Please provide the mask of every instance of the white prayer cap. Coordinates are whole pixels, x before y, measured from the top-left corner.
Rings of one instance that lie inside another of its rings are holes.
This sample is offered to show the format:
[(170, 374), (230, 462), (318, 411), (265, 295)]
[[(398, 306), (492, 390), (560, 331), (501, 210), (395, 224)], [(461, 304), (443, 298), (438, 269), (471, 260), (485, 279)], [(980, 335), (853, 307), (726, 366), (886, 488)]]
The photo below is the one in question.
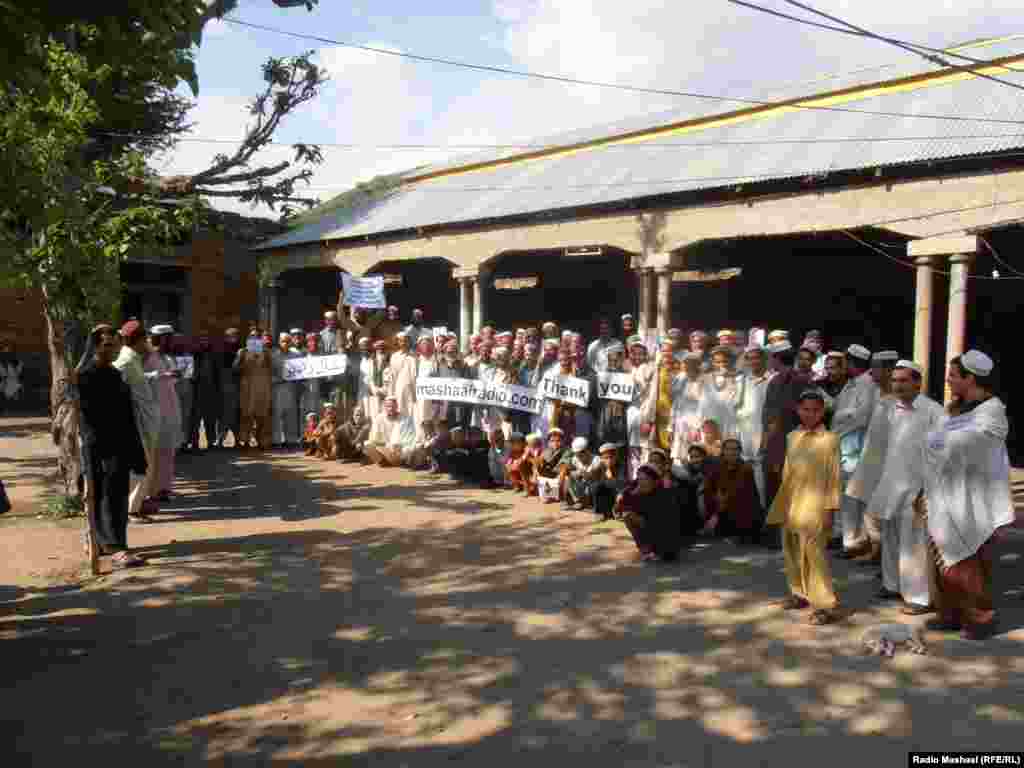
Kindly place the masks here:
[(498, 357), (506, 355), (509, 353), (508, 347), (501, 345), (503, 346), (498, 346), (493, 349), (493, 355)]
[(632, 314), (626, 313), (628, 314), (623, 314), (620, 318), (620, 320), (633, 320), (634, 318)]
[(631, 348), (637, 346), (645, 348), (645, 344), (644, 340), (641, 336), (637, 335), (633, 335), (627, 339), (627, 343)]
[(514, 333), (506, 330), (495, 334), (495, 338), (514, 338)]
[(842, 352), (834, 350), (825, 353), (825, 358), (834, 358), (845, 359), (845, 354)]
[(854, 344), (848, 347), (847, 352), (848, 355), (863, 361), (869, 361), (871, 358), (871, 352), (864, 346), (858, 344)]
[(358, 342), (357, 342), (359, 346), (370, 346), (371, 340), (369, 337), (364, 336), (359, 338)]
[(976, 376), (985, 377), (992, 373), (994, 366), (994, 361), (986, 354), (977, 350), (970, 350), (961, 356), (961, 363), (965, 369)]
[(285, 332), (281, 332), (279, 335), (279, 341), (289, 340), (291, 339), (291, 335), (289, 333)]
[(294, 328), (290, 330), (290, 335), (300, 335), (305, 334), (303, 330), (299, 328)]
[(395, 334), (396, 338), (408, 338), (408, 334), (405, 330), (401, 330), (403, 331), (400, 331)]
[(899, 358), (898, 352), (894, 351), (881, 351), (874, 354), (872, 358), (873, 362), (886, 362), (895, 363)]
[(606, 355), (620, 353), (624, 353), (624, 348), (622, 344), (618, 342), (616, 342), (606, 347), (604, 351)]
[(572, 335), (572, 331), (567, 329), (562, 331), (561, 337), (564, 339), (566, 338), (570, 338)]
[(681, 330), (677, 328), (672, 328), (667, 331), (666, 336), (673, 339), (678, 338), (682, 338), (683, 334)]
[(558, 348), (559, 344), (558, 341), (552, 338), (544, 340), (543, 344), (544, 348)]
[(314, 412), (308, 412), (305, 417), (307, 421), (310, 417), (316, 418), (317, 414)]
[(557, 328), (557, 326), (554, 322), (550, 321), (547, 321), (542, 324), (542, 329), (549, 328)]
[(703, 355), (698, 352), (690, 351), (685, 353), (682, 358), (684, 362), (687, 361), (695, 361), (699, 362), (703, 360)]
[(530, 443), (542, 440), (542, 435), (537, 432), (532, 432), (526, 436), (526, 442)]
[(582, 452), (588, 448), (588, 440), (584, 437), (575, 437), (571, 444), (571, 448), (572, 452), (577, 454)]
[(787, 340), (783, 340), (770, 344), (767, 348), (771, 354), (775, 354), (789, 351), (793, 349), (792, 343)]
[(690, 339), (703, 338), (707, 338), (707, 333), (702, 330), (696, 330), (690, 333)]
[(603, 454), (607, 452), (614, 451), (618, 450), (619, 445), (616, 443), (604, 443), (599, 446), (598, 453)]
[(897, 368), (906, 368), (915, 371), (919, 374), (923, 375), (924, 372), (922, 366), (912, 361), (903, 359), (898, 361), (895, 366)]
[(167, 324), (154, 325), (150, 330), (150, 334), (154, 336), (170, 335), (174, 333), (174, 330), (172, 326)]
[(773, 330), (768, 334), (767, 339), (769, 341), (775, 339), (777, 340), (788, 339), (789, 335), (789, 332), (785, 330)]
[(336, 318), (337, 316), (337, 312), (332, 310), (324, 312), (324, 317), (327, 318)]

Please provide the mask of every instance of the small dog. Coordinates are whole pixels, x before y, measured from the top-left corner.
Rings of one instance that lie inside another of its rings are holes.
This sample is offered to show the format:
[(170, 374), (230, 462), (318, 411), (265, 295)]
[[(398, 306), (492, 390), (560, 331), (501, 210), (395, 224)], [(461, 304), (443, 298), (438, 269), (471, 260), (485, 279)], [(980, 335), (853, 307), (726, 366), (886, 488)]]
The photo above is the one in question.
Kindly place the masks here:
[(912, 653), (920, 655), (928, 655), (928, 650), (923, 640), (920, 628), (898, 623), (896, 624), (883, 624), (868, 628), (862, 635), (862, 642), (868, 654), (889, 657), (893, 657), (897, 646), (902, 646)]

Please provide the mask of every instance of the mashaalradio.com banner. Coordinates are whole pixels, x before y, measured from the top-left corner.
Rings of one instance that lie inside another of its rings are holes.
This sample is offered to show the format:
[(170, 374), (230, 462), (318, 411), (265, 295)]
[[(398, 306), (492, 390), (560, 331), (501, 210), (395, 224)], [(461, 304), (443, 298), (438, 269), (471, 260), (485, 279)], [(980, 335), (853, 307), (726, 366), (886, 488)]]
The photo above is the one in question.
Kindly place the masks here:
[(416, 398), (422, 400), (456, 402), (486, 406), (491, 406), (536, 414), (541, 410), (543, 398), (536, 389), (522, 386), (505, 384), (496, 384), (484, 381), (459, 378), (446, 378), (424, 377), (416, 380)]

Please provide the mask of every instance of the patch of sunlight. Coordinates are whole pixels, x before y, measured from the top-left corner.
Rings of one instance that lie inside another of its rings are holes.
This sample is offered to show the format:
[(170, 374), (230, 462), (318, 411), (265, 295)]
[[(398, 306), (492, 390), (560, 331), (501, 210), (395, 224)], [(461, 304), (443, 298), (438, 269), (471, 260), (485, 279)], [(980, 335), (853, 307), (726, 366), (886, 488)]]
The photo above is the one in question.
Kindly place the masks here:
[(808, 667), (785, 669), (774, 667), (767, 670), (765, 674), (766, 678), (770, 685), (780, 687), (796, 687), (808, 685), (812, 680), (814, 676), (813, 670)]
[(978, 660), (958, 659), (956, 667), (952, 671), (947, 683), (951, 686), (962, 686), (969, 687), (986, 686), (997, 682), (1001, 676), (996, 665), (991, 660)]
[(559, 689), (547, 693), (544, 699), (536, 709), (536, 715), (541, 719), (556, 722), (566, 722), (578, 719), (580, 703), (576, 692), (566, 689)]
[(868, 686), (851, 683), (836, 683), (825, 686), (825, 694), (830, 702), (841, 707), (854, 707), (858, 706), (872, 695), (872, 691)]
[(897, 677), (890, 673), (885, 671), (879, 671), (867, 674), (864, 678), (865, 682), (870, 685), (877, 688), (891, 688), (897, 686)]
[(174, 598), (170, 597), (149, 597), (135, 602), (133, 606), (144, 608), (157, 608), (168, 607), (176, 602)]
[(976, 714), (980, 717), (984, 717), (999, 722), (1024, 722), (1024, 711), (1017, 709), (1001, 705), (990, 705), (976, 708)]
[(743, 743), (747, 743), (767, 738), (767, 732), (760, 722), (754, 710), (743, 706), (735, 705), (721, 708), (713, 712), (705, 713), (701, 719), (706, 729), (710, 731)]
[(721, 558), (720, 562), (726, 563), (731, 565), (744, 566), (751, 566), (755, 563), (755, 559), (751, 556), (730, 556)]
[(871, 712), (851, 718), (848, 727), (851, 733), (859, 735), (865, 735), (886, 733), (891, 736), (896, 735), (904, 735), (909, 732), (909, 720), (906, 714), (906, 706), (900, 701), (879, 701), (871, 707)]
[(514, 626), (515, 633), (527, 639), (533, 640), (550, 639), (562, 636), (568, 636), (572, 628), (567, 618), (558, 614), (527, 613), (516, 619)]
[(698, 694), (698, 700), (701, 708), (706, 709), (723, 707), (729, 703), (729, 699), (720, 691), (713, 689), (705, 689)]
[(654, 710), (655, 717), (662, 720), (682, 720), (694, 717), (697, 713), (697, 709), (686, 704), (689, 694), (674, 691), (668, 692), (657, 689)]
[(281, 669), (291, 671), (305, 670), (314, 666), (314, 662), (308, 659), (304, 659), (293, 657), (286, 657), (277, 659), (277, 664)]

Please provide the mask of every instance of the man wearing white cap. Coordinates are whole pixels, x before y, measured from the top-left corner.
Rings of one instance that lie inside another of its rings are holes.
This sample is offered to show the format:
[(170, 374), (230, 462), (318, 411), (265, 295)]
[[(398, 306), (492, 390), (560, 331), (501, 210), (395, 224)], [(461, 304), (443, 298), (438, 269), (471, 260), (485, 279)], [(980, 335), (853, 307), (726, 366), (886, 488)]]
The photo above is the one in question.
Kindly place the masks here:
[(150, 329), (151, 352), (145, 358), (144, 367), (147, 377), (153, 382), (159, 402), (160, 414), (160, 431), (156, 454), (156, 466), (154, 496), (159, 501), (167, 501), (170, 497), (170, 490), (175, 474), (175, 459), (181, 431), (181, 412), (175, 384), (180, 374), (172, 358), (166, 352), (166, 345), (175, 332), (171, 325), (157, 325)]
[(847, 379), (835, 400), (831, 429), (839, 435), (843, 494), (839, 523), (835, 528), (842, 536), (842, 551), (838, 556), (847, 559), (867, 554), (870, 547), (864, 528), (864, 503), (846, 492), (847, 487), (861, 460), (865, 436), (878, 399), (878, 388), (866, 372), (871, 355), (867, 349), (859, 345), (853, 345), (846, 351), (847, 367)]
[(607, 349), (615, 344), (621, 346), (621, 342), (613, 338), (611, 324), (607, 318), (601, 318), (598, 325), (599, 335), (587, 348), (586, 359), (590, 368), (598, 372), (605, 372), (607, 368)]
[(272, 351), (272, 445), (287, 448), (298, 447), (301, 437), (299, 404), (300, 394), (298, 381), (285, 379), (285, 367), (287, 361), (301, 358), (302, 354), (292, 347), (292, 340), (289, 334), (282, 332), (279, 336), (277, 349)]
[(424, 313), (422, 309), (416, 308), (412, 311), (411, 323), (405, 329), (409, 342), (415, 349), (420, 337), (424, 330), (423, 326), (424, 322)]
[(743, 355), (746, 363), (746, 373), (737, 380), (736, 424), (742, 449), (742, 457), (753, 469), (756, 487), (763, 507), (766, 501), (761, 450), (764, 432), (763, 411), (768, 389), (768, 385), (772, 375), (767, 366), (767, 351), (759, 344), (750, 344)]
[(592, 452), (586, 437), (578, 436), (571, 442), (571, 455), (564, 458), (564, 478), (565, 484), (562, 496), (564, 506), (569, 509), (583, 509), (591, 505), (593, 496), (593, 487), (601, 466), (601, 459)]
[(398, 404), (399, 411), (403, 416), (412, 416), (411, 406), (414, 399), (414, 360), (413, 355), (409, 353), (408, 336), (405, 332), (400, 330), (393, 337), (394, 350), (391, 355), (389, 365), (389, 394), (395, 397)]
[(939, 618), (928, 627), (941, 630), (962, 630), (962, 638), (975, 641), (991, 636), (997, 622), (992, 583), (994, 551), (999, 529), (1014, 524), (1015, 517), (1006, 444), (1009, 427), (1004, 403), (994, 395), (994, 363), (988, 355), (974, 349), (950, 361), (947, 382), (952, 394), (949, 418), (927, 437), (925, 449), (925, 489), (927, 501), (926, 516), (930, 547), (935, 557), (935, 600)]
[(942, 406), (921, 393), (922, 368), (912, 361), (899, 359), (892, 374), (893, 397), (875, 412), (868, 431), (867, 443), (884, 442), (885, 448), (883, 469), (877, 485), (867, 505), (867, 512), (881, 521), (881, 549), (883, 584), (878, 594), (881, 599), (904, 599), (904, 613), (910, 615), (926, 613), (930, 604), (925, 529), (915, 523), (913, 504), (924, 487), (924, 443), (926, 435), (942, 423), (943, 411)]

